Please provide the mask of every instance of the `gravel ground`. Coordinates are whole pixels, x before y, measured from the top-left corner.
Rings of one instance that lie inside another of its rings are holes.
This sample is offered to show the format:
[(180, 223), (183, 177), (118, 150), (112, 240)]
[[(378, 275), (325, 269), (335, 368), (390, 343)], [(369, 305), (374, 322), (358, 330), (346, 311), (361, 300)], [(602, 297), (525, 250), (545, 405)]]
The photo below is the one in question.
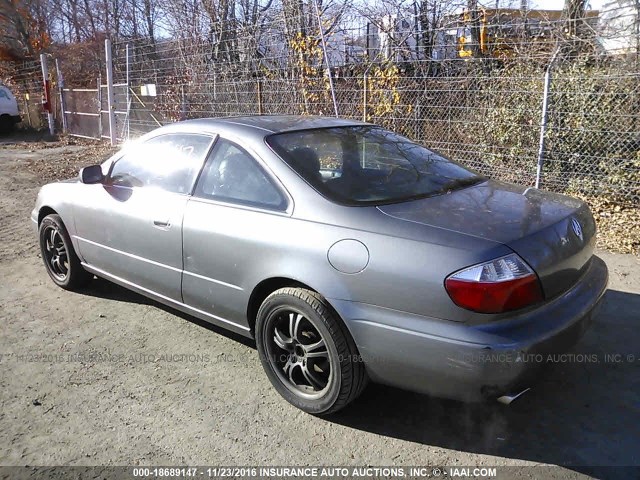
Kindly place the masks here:
[[(100, 279), (83, 293), (69, 293), (54, 286), (45, 273), (28, 220), (39, 185), (54, 172), (76, 167), (74, 159), (93, 164), (93, 157), (107, 154), (105, 147), (73, 142), (43, 143), (32, 137), (29, 143), (0, 145), (0, 280), (0, 465), (139, 465), (143, 464), (232, 465), (529, 465), (544, 464), (565, 466), (561, 475), (594, 474), (593, 465), (640, 465), (640, 328), (640, 260), (637, 256), (599, 252), (610, 267), (610, 289), (593, 327), (571, 353), (596, 355), (598, 363), (565, 362), (557, 365), (531, 391), (508, 407), (498, 404), (471, 406), (435, 399), (372, 384), (352, 407), (329, 418), (315, 418), (291, 407), (277, 395), (262, 372), (255, 348), (250, 342), (162, 306)], [(621, 354), (619, 362), (605, 361), (605, 354)]]

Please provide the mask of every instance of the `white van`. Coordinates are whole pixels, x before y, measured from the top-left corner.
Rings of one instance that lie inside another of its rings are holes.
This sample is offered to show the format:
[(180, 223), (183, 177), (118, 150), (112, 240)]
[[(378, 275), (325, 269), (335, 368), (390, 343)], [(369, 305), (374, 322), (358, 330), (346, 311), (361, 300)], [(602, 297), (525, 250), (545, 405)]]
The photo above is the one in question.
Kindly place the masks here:
[(8, 87), (0, 83), (0, 133), (10, 132), (16, 124), (20, 122), (21, 118), (19, 113), (17, 100)]

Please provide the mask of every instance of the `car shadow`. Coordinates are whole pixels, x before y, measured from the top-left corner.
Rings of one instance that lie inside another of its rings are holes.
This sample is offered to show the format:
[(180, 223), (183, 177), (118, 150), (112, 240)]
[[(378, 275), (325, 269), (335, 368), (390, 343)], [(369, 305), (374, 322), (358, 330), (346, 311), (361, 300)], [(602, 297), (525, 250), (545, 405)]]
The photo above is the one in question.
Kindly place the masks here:
[(252, 348), (256, 348), (255, 342), (251, 339), (226, 329), (200, 319), (163, 304), (119, 285), (99, 277), (96, 277), (89, 285), (78, 293), (85, 295), (123, 302), (145, 305), (150, 305), (158, 308), (204, 328), (212, 332), (236, 341)]
[(17, 128), (13, 131), (8, 133), (0, 133), (0, 146), (7, 146), (19, 144), (30, 143), (51, 142), (55, 142), (60, 139), (56, 136), (51, 136), (48, 130), (42, 129), (40, 130), (28, 128)]
[(571, 352), (576, 355), (573, 360), (553, 365), (531, 390), (508, 406), (494, 402), (474, 405), (438, 399), (372, 384), (352, 406), (331, 417), (330, 421), (361, 430), (431, 446), (563, 466), (579, 472), (602, 478), (620, 477), (621, 471), (598, 467), (609, 466), (640, 466), (640, 326), (640, 295), (609, 290), (591, 328)]
[[(434, 398), (381, 385), (371, 384), (351, 406), (323, 420), (356, 429), (429, 446), (561, 466), (600, 478), (620, 478), (621, 471), (599, 467), (640, 466), (640, 374), (640, 330), (638, 323), (640, 312), (640, 295), (609, 289), (591, 328), (571, 352), (573, 359), (551, 366), (531, 390), (508, 406), (495, 402), (469, 404)], [(105, 280), (96, 279), (83, 294), (124, 302), (153, 305), (209, 330), (255, 348), (252, 340), (178, 311)]]

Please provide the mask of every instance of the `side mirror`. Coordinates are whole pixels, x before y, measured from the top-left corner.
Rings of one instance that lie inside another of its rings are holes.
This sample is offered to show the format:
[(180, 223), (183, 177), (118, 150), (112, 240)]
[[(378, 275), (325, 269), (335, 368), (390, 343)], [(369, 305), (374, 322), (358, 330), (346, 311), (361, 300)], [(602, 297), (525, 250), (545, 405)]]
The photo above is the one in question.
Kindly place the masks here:
[(81, 169), (79, 175), (81, 182), (85, 184), (93, 184), (102, 183), (104, 179), (101, 166), (99, 165), (92, 165)]

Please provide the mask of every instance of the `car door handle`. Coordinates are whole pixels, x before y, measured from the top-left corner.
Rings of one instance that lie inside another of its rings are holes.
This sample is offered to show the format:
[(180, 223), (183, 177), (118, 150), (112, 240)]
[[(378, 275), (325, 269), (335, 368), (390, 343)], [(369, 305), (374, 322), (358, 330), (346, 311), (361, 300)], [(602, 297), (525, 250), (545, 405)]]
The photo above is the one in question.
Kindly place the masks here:
[(166, 229), (170, 227), (170, 221), (168, 221), (154, 220), (153, 222), (154, 226)]

